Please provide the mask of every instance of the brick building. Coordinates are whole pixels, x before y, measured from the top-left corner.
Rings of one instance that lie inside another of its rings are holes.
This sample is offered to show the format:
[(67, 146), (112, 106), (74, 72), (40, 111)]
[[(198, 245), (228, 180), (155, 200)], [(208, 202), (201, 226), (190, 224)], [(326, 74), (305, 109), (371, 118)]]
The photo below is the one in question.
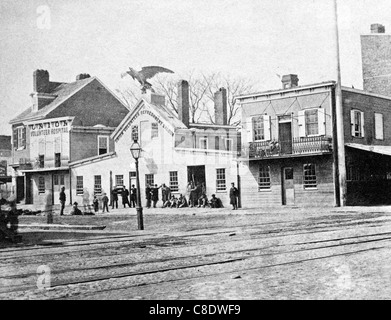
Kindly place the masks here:
[(107, 154), (114, 151), (114, 143), (110, 136), (129, 111), (99, 79), (85, 74), (79, 74), (74, 82), (68, 83), (53, 82), (49, 80), (49, 73), (45, 70), (36, 70), (33, 74), (33, 82), (32, 105), (10, 121), (13, 133), (12, 164), (14, 171), (13, 178), (18, 200), (36, 204), (55, 204), (59, 202), (58, 197), (61, 186), (65, 186), (68, 200), (73, 201), (69, 191), (72, 184), (69, 163), (75, 161), (101, 154)]
[(384, 95), (391, 95), (391, 34), (387, 34), (383, 25), (379, 24), (371, 24), (371, 34), (361, 35), (362, 61), (362, 69), (364, 90), (367, 91)]
[[(242, 181), (242, 202), (244, 206), (253, 207), (261, 205), (335, 205), (339, 186), (335, 174), (335, 163), (334, 158), (336, 143), (334, 127), (335, 103), (335, 82), (332, 81), (298, 87), (298, 80), (296, 75), (283, 76), (283, 89), (245, 95), (238, 97), (242, 110), (242, 143), (243, 149), (239, 174)], [(389, 196), (391, 190), (391, 110), (391, 97), (350, 88), (342, 87), (343, 115), (347, 178), (347, 205), (385, 204), (391, 203)]]
[(141, 195), (143, 203), (145, 199), (145, 187), (147, 183), (160, 185), (164, 183), (170, 187), (173, 194), (186, 194), (188, 182), (192, 181), (205, 185), (208, 198), (214, 193), (222, 200), (225, 206), (229, 205), (228, 197), (230, 182), (238, 182), (236, 158), (240, 138), (236, 127), (227, 125), (227, 98), (225, 89), (220, 89), (215, 95), (215, 102), (216, 124), (189, 123), (189, 87), (187, 81), (181, 81), (178, 86), (179, 104), (177, 113), (165, 106), (165, 96), (149, 92), (142, 97), (129, 114), (125, 117), (112, 134), (111, 138), (115, 141), (115, 152), (109, 154), (71, 162), (72, 180), (74, 193), (72, 197), (80, 201), (91, 198), (93, 194), (109, 194), (112, 187), (124, 184), (127, 188), (136, 182), (135, 164), (130, 152), (130, 147), (135, 139), (140, 143), (142, 150), (139, 166)]
[(6, 191), (12, 191), (11, 188), (11, 184), (12, 180), (11, 173), (12, 168), (9, 167), (10, 164), (12, 159), (12, 151), (11, 136), (1, 135), (0, 136), (0, 189)]

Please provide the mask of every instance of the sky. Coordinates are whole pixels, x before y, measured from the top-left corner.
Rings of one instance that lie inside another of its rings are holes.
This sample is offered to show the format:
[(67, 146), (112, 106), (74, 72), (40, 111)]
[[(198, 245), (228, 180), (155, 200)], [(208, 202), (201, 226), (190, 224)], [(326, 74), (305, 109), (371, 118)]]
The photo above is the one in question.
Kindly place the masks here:
[[(119, 77), (130, 66), (136, 69), (149, 65), (158, 65), (171, 69), (179, 76), (195, 70), (203, 73), (217, 72), (254, 81), (258, 91), (281, 88), (280, 80), (277, 76), (291, 73), (298, 74), (300, 85), (308, 84), (337, 79), (333, 0), (142, 0), (0, 0), (0, 134), (11, 134), (10, 120), (31, 105), (32, 76), (35, 69), (49, 70), (51, 82), (73, 82), (77, 74), (86, 73), (99, 78), (112, 90), (126, 86), (130, 78)], [(386, 33), (391, 32), (391, 0), (337, 0), (342, 85), (362, 88), (360, 35), (370, 33), (370, 25), (377, 22), (386, 26)]]

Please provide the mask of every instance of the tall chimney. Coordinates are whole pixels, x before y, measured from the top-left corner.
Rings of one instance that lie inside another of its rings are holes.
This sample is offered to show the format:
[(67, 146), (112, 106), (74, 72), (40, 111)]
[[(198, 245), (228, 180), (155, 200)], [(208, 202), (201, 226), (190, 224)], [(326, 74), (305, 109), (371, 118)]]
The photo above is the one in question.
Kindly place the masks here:
[(371, 24), (371, 33), (385, 33), (385, 27), (381, 24)]
[(186, 80), (180, 80), (178, 84), (178, 114), (179, 120), (181, 120), (188, 128), (189, 126), (189, 84)]
[(214, 98), (215, 118), (215, 124), (223, 125), (227, 125), (227, 91), (225, 88), (221, 88), (214, 94)]
[(285, 89), (296, 87), (298, 86), (298, 82), (299, 80), (297, 75), (295, 74), (290, 74), (286, 75), (283, 75), (281, 80), (282, 82), (282, 88)]
[(34, 71), (33, 76), (33, 91), (36, 92), (41, 93), (45, 93), (49, 92), (50, 83), (49, 80), (49, 74), (47, 70), (42, 70), (38, 69)]

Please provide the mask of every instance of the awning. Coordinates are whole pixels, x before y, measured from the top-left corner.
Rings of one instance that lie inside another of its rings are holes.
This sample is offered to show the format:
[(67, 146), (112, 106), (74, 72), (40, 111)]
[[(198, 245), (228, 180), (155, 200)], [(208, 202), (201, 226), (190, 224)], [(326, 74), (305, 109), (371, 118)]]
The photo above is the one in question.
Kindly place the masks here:
[(369, 152), (371, 152), (384, 155), (391, 156), (391, 146), (370, 145), (365, 145), (353, 143), (346, 143), (345, 146), (361, 150)]
[(33, 169), (19, 170), (20, 172), (29, 173), (41, 173), (57, 171), (69, 171), (69, 167), (50, 167), (46, 168), (41, 168)]

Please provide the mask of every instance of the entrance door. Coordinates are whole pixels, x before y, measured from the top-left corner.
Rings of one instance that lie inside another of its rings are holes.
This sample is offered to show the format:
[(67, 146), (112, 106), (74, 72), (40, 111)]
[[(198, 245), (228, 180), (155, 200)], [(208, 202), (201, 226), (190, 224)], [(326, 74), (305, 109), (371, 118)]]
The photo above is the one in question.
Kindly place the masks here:
[(132, 185), (135, 185), (136, 187), (136, 172), (134, 171), (130, 171), (129, 174), (129, 185), (128, 189), (130, 189)]
[(283, 123), (279, 123), (279, 141), (281, 148), (281, 153), (284, 154), (292, 154), (292, 129), (291, 122), (281, 122)]
[(282, 204), (285, 205), (294, 205), (295, 199), (294, 190), (293, 169), (294, 168), (288, 167), (284, 168), (282, 168)]
[(205, 166), (188, 166), (188, 182), (193, 182), (195, 185), (200, 184), (204, 184), (204, 186), (206, 185), (205, 172)]
[(24, 181), (25, 177), (23, 176), (20, 176), (16, 177), (16, 201), (18, 202), (23, 199), (25, 198), (25, 186)]

